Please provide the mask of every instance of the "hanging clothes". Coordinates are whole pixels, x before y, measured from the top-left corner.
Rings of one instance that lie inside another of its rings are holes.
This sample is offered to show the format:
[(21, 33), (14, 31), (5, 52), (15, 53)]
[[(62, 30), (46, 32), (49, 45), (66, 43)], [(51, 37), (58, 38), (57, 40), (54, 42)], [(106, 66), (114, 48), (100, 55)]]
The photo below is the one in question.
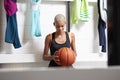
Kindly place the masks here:
[(89, 20), (89, 15), (88, 8), (88, 4), (87, 0), (74, 0), (74, 1), (71, 6), (71, 20), (72, 24), (76, 24), (80, 21), (85, 22)]
[(99, 40), (99, 45), (102, 46), (102, 50), (100, 51), (105, 52), (106, 52), (106, 38), (105, 31), (107, 23), (107, 0), (98, 0), (97, 5), (98, 3), (98, 11), (99, 17), (98, 22), (98, 26)]
[(72, 4), (71, 5), (71, 23), (73, 24), (77, 24), (79, 22), (80, 18), (80, 12), (81, 0), (74, 0)]
[(5, 42), (10, 43), (12, 43), (15, 49), (16, 48), (20, 48), (21, 46), (19, 39), (18, 33), (17, 22), (16, 16), (17, 8), (16, 2), (18, 1), (15, 0), (4, 0), (4, 7), (6, 12), (7, 22), (6, 30), (5, 37)]
[(18, 9), (17, 10), (17, 6), (16, 1), (18, 0), (4, 0), (4, 7), (7, 15), (10, 16), (11, 16), (16, 13)]
[(85, 22), (87, 22), (89, 19), (88, 7), (88, 3), (87, 0), (83, 0), (81, 1), (80, 14), (80, 21)]
[(106, 52), (106, 35), (105, 34), (106, 24), (101, 18), (100, 16), (98, 22), (98, 26), (99, 38), (99, 45), (102, 46), (102, 50), (100, 51), (105, 52)]
[(40, 23), (40, 5), (39, 7), (40, 3), (40, 0), (31, 0), (31, 6), (32, 12), (32, 16), (31, 29), (31, 35), (34, 36), (38, 37), (41, 36), (41, 32)]

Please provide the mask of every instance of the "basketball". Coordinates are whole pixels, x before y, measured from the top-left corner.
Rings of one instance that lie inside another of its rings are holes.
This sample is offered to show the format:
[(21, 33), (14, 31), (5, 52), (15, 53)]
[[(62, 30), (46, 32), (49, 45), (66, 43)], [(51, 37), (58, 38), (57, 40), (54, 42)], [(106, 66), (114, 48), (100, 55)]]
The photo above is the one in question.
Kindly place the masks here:
[(74, 52), (71, 48), (63, 47), (64, 48), (60, 48), (56, 54), (54, 55), (59, 56), (59, 60), (61, 61), (57, 62), (55, 62), (59, 65), (64, 66), (71, 66), (75, 61), (76, 56)]

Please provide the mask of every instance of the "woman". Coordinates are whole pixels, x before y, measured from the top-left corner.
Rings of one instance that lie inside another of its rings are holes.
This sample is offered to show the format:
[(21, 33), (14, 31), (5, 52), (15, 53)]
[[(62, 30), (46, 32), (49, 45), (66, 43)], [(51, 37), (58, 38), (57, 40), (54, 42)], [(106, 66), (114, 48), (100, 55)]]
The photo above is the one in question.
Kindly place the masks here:
[[(63, 47), (67, 47), (72, 49), (75, 53), (76, 55), (75, 41), (75, 37), (73, 33), (69, 32), (65, 32), (64, 29), (66, 24), (65, 17), (61, 14), (57, 14), (54, 19), (54, 23), (53, 23), (56, 29), (56, 32), (54, 32), (50, 34), (47, 35), (45, 41), (44, 51), (43, 56), (43, 60), (49, 60), (50, 61), (49, 66), (50, 67), (59, 67), (61, 66), (57, 64), (56, 61), (60, 61), (59, 58), (59, 56), (56, 56), (53, 54), (57, 53), (57, 50)], [(49, 51), (50, 48), (50, 56), (48, 52)]]

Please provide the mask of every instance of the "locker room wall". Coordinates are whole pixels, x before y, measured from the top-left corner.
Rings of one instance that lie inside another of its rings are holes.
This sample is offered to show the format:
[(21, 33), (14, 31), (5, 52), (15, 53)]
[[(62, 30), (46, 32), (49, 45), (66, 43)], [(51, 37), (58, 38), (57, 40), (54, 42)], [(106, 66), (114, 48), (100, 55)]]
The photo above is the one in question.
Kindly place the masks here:
[[(6, 17), (3, 5), (3, 0), (0, 0), (0, 22), (1, 29), (0, 30), (0, 62), (1, 64), (14, 63), (31, 63), (40, 62), (39, 65), (46, 66), (48, 65), (48, 62), (42, 60), (43, 49), (45, 36), (49, 33), (50, 33), (56, 30), (55, 29), (53, 25), (53, 20), (55, 15), (59, 13), (61, 13), (65, 15), (67, 19), (67, 10), (66, 2), (62, 1), (51, 1), (47, 0), (45, 1), (43, 0), (40, 5), (41, 9), (40, 18), (41, 30), (42, 36), (40, 37), (33, 37), (30, 35), (31, 19), (31, 13), (30, 4), (30, 0), (18, 0), (18, 4), (17, 2), (18, 8), (17, 17), (18, 25), (18, 29), (20, 41), (22, 45), (22, 47), (18, 49), (14, 49), (13, 45), (4, 42), (5, 33), (6, 27)], [(79, 22), (79, 23), (75, 25), (71, 24), (70, 31), (74, 33), (76, 37), (76, 42), (77, 58), (75, 63), (82, 62), (102, 62), (106, 63), (107, 61), (107, 51), (106, 53), (102, 53), (101, 51), (101, 47), (99, 45), (98, 35), (97, 26), (97, 21), (98, 17), (96, 0), (91, 0), (93, 1), (88, 0), (89, 4), (89, 8), (90, 20), (87, 22)]]

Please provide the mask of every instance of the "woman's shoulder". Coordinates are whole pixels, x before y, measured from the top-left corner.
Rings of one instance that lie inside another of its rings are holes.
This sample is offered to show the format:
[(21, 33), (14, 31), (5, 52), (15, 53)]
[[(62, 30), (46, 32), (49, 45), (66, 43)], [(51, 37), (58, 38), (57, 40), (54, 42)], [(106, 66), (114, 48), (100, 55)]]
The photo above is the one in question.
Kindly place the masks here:
[(52, 37), (52, 33), (48, 33), (50, 34), (47, 34), (46, 38), (49, 39), (53, 38)]
[(68, 34), (70, 37), (74, 37), (75, 36), (73, 32), (68, 32)]
[(52, 36), (54, 32), (52, 33), (47, 34), (46, 39), (50, 39), (51, 41), (52, 37)]
[(70, 42), (72, 42), (74, 40), (75, 36), (73, 32), (67, 32), (69, 36)]

